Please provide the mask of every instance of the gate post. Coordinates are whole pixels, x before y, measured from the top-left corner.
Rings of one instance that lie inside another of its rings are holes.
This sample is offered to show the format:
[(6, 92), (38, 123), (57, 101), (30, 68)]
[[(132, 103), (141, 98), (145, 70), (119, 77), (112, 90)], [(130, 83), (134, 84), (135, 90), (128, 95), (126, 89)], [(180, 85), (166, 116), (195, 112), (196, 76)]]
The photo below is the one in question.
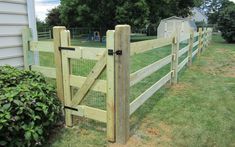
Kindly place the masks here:
[(24, 68), (25, 70), (29, 70), (29, 61), (30, 63), (29, 59), (30, 53), (29, 48), (30, 48), (29, 44), (32, 39), (32, 37), (30, 29), (27, 27), (25, 27), (22, 32), (22, 38), (23, 46), (24, 62)]
[[(71, 91), (72, 93), (72, 88), (70, 87), (69, 80), (69, 76), (72, 69), (71, 67), (70, 60), (68, 58), (64, 58), (63, 54), (61, 51), (62, 61), (62, 72), (63, 79), (64, 101), (64, 105), (67, 106), (71, 106), (72, 102), (72, 96)], [(70, 31), (68, 30), (64, 30), (60, 32), (61, 46), (62, 47), (66, 47), (70, 46)], [(72, 119), (72, 115), (70, 110), (66, 109), (65, 110), (65, 122), (66, 126), (71, 127), (73, 124)]]
[(128, 25), (117, 25), (115, 28), (115, 44), (114, 53), (113, 51), (115, 58), (115, 95), (116, 115), (116, 143), (121, 144), (125, 144), (129, 138), (129, 100), (130, 76), (129, 66), (130, 52), (130, 26)]
[(106, 42), (107, 56), (107, 71), (106, 69), (107, 75), (107, 97), (106, 101), (107, 115), (107, 140), (111, 142), (115, 142), (115, 68), (114, 63), (115, 57), (114, 55), (110, 55), (109, 56), (108, 51), (114, 50), (112, 51), (115, 52), (114, 41), (114, 35), (115, 31), (113, 30), (108, 30), (106, 34), (107, 38)]
[(60, 54), (59, 48), (61, 45), (61, 36), (60, 38), (61, 31), (62, 31), (67, 29), (63, 26), (55, 26), (54, 28), (53, 26), (54, 48), (54, 53), (56, 73), (56, 83), (57, 91), (57, 95), (62, 103), (64, 103), (64, 99), (63, 82), (62, 67), (61, 52)]

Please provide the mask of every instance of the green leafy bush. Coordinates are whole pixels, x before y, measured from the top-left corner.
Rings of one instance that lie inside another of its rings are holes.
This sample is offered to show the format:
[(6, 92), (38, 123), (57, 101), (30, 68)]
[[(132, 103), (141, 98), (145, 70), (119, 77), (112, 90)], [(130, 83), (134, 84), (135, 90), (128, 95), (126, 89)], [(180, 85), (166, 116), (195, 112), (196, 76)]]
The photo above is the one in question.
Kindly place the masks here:
[(235, 42), (235, 4), (232, 2), (227, 2), (227, 4), (224, 4), (224, 5), (221, 9), (218, 19), (218, 24), (220, 32), (221, 30), (222, 36), (226, 41), (230, 43)]
[(54, 88), (46, 82), (45, 78), (41, 74), (31, 71), (19, 70), (15, 68), (8, 66), (0, 67), (0, 146), (32, 146), (41, 145), (44, 141), (50, 130), (57, 122), (60, 116), (60, 112), (61, 108), (60, 103), (56, 95)]

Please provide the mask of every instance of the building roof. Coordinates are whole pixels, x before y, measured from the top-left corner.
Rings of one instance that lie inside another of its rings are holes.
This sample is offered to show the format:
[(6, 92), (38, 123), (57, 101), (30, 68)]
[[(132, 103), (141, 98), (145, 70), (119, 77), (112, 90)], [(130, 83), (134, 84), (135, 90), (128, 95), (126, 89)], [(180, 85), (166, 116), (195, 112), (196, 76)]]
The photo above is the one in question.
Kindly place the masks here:
[(173, 16), (168, 18), (162, 19), (162, 21), (167, 20), (177, 19), (180, 20), (186, 20), (184, 18), (175, 16)]

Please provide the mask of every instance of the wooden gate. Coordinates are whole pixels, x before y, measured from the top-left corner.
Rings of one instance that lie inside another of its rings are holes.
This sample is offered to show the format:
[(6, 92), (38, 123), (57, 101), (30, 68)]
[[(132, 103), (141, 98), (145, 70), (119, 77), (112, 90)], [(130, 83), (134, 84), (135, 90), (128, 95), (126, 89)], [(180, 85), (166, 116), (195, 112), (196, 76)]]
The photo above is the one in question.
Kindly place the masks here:
[[(60, 41), (61, 45), (59, 48), (61, 55), (63, 85), (64, 103), (66, 126), (72, 126), (72, 116), (74, 115), (87, 118), (106, 123), (107, 125), (107, 139), (112, 142), (124, 142), (121, 140), (127, 140), (129, 136), (122, 134), (129, 134), (129, 117), (129, 104), (128, 99), (129, 79), (129, 61), (128, 61), (130, 53), (130, 26), (126, 25), (120, 25), (116, 27), (116, 31), (112, 30), (107, 31), (107, 39), (106, 48), (97, 48), (73, 46), (70, 45), (70, 33), (67, 29), (60, 32)], [(94, 91), (106, 94), (104, 103), (107, 108), (101, 109), (95, 105), (90, 106), (90, 104), (85, 102), (93, 96), (94, 99), (100, 99), (94, 95), (89, 95), (88, 93)], [(86, 68), (87, 73), (83, 75), (74, 74), (73, 70), (77, 68), (77, 71), (84, 71), (84, 68), (80, 66), (74, 65), (74, 61), (79, 62), (85, 62), (85, 68), (89, 66), (86, 62), (92, 61), (94, 64), (88, 71)]]

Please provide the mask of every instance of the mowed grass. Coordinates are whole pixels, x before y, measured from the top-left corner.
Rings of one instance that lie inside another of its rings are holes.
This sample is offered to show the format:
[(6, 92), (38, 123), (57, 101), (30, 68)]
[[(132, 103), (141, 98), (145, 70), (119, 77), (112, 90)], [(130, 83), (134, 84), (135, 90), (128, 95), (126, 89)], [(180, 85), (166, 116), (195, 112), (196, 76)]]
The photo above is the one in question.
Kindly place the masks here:
[[(209, 47), (201, 56), (196, 58), (192, 66), (188, 69), (183, 69), (179, 76), (179, 84), (171, 87), (169, 85), (163, 88), (155, 94), (139, 109), (130, 118), (132, 136), (126, 146), (213, 146), (235, 146), (235, 73), (235, 44), (230, 45), (225, 43), (220, 36), (214, 36), (212, 44)], [(72, 146), (78, 147), (83, 146), (106, 146), (106, 131), (98, 124), (92, 122), (93, 126), (87, 127), (83, 127), (80, 125), (76, 125), (72, 128), (62, 128), (52, 137), (50, 143), (46, 146), (53, 146), (57, 147)], [(131, 73), (170, 54), (170, 47), (164, 47), (159, 49), (155, 49), (145, 53), (131, 57)], [(130, 101), (144, 91), (164, 75), (169, 72), (170, 65), (153, 74), (131, 88)]]

